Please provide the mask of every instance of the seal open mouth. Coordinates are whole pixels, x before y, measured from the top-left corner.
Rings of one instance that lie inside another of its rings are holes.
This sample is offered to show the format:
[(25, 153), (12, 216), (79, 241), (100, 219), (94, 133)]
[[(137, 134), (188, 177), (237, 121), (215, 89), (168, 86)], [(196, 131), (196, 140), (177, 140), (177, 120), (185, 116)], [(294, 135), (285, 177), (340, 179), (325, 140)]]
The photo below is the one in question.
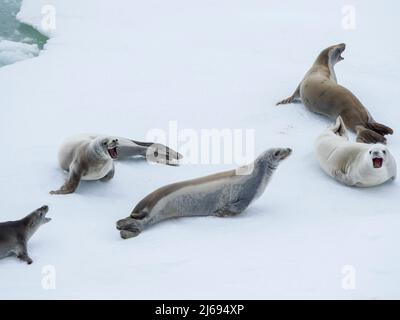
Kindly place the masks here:
[(50, 222), (52, 219), (48, 217), (46, 217), (47, 212), (48, 214), (49, 208), (46, 204), (45, 206), (43, 206), (39, 209), (40, 213), (40, 214), (43, 218), (43, 224)]
[(118, 154), (117, 147), (113, 147), (115, 148), (110, 148), (109, 147), (108, 152), (112, 159), (116, 159), (118, 156)]
[(342, 55), (342, 54), (344, 51), (346, 47), (345, 44), (340, 44), (338, 49), (337, 56), (337, 62), (339, 62), (343, 60), (344, 60), (344, 59)]
[(372, 160), (374, 169), (375, 168), (381, 168), (383, 163), (383, 159), (379, 157), (374, 158)]
[(284, 160), (290, 156), (292, 152), (292, 149), (288, 148), (286, 148), (284, 153), (281, 153), (280, 160)]

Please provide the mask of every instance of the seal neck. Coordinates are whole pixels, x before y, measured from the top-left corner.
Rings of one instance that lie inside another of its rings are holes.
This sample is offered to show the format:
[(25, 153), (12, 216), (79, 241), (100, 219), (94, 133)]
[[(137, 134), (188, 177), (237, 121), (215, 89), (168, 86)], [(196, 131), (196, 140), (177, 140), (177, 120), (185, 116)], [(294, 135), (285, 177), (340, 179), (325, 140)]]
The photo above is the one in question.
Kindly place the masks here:
[(317, 66), (319, 67), (323, 66), (326, 67), (326, 71), (330, 79), (334, 81), (335, 82), (337, 82), (337, 80), (334, 68), (334, 63), (333, 63), (329, 53), (329, 48), (324, 50), (319, 54), (319, 55), (315, 61), (313, 66)]
[(107, 160), (106, 159), (108, 158), (106, 153), (104, 152), (104, 148), (102, 147), (100, 142), (96, 140), (95, 140), (91, 142), (96, 158), (101, 159)]

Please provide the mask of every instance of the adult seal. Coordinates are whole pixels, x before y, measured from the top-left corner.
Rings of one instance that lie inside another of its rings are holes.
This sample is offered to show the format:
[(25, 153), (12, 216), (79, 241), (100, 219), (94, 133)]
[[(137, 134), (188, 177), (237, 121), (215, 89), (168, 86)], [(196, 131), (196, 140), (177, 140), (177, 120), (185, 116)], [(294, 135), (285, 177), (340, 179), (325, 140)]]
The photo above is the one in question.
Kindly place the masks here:
[(397, 170), (395, 160), (388, 149), (383, 144), (376, 144), (372, 145), (355, 142), (350, 142), (347, 135), (345, 125), (340, 117), (337, 118), (336, 124), (323, 132), (317, 139), (315, 143), (315, 151), (320, 165), (327, 174), (337, 180), (349, 186), (364, 187), (370, 187), (379, 185), (391, 179), (395, 179)]
[(291, 148), (277, 148), (268, 150), (261, 154), (252, 164), (233, 170), (165, 186), (151, 193), (136, 205), (130, 216), (117, 222), (117, 228), (120, 232), (121, 237), (125, 239), (136, 236), (145, 228), (161, 221), (172, 218), (195, 216), (217, 216), (224, 217), (237, 215), (243, 211), (256, 199), (262, 195), (267, 185), (280, 162), (291, 154)]
[(81, 180), (96, 180), (107, 181), (113, 178), (115, 170), (114, 164), (114, 160), (138, 156), (145, 157), (150, 161), (171, 165), (177, 165), (182, 156), (173, 150), (161, 144), (154, 143), (140, 142), (125, 138), (100, 135), (93, 135), (83, 134), (68, 138), (61, 146), (59, 152), (59, 164), (62, 169), (68, 172), (68, 178), (62, 187), (55, 191), (49, 192), (52, 194), (66, 194), (73, 193), (77, 188)]
[(340, 115), (347, 127), (357, 134), (357, 141), (368, 143), (386, 143), (385, 135), (394, 133), (392, 129), (375, 121), (367, 110), (352, 92), (337, 83), (337, 81), (334, 69), (335, 64), (344, 59), (341, 55), (345, 49), (345, 44), (339, 44), (327, 48), (321, 52), (312, 66), (298, 86), (292, 96), (277, 103), (277, 105), (290, 103), (300, 98), (303, 103), (310, 111), (327, 116), (334, 120)]
[(21, 220), (0, 223), (0, 259), (11, 256), (15, 256), (26, 263), (30, 264), (34, 261), (28, 255), (27, 245), (29, 240), (38, 229), (42, 225), (50, 221), (52, 219), (46, 217), (48, 210), (48, 206), (42, 206), (42, 207), (34, 211)]

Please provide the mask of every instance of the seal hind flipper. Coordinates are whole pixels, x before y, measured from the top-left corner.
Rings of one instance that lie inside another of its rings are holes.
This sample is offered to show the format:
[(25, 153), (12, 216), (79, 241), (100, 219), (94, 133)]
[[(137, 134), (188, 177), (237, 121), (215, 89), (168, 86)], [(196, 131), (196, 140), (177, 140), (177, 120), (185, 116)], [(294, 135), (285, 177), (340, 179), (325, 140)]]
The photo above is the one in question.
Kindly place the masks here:
[(179, 160), (183, 158), (181, 154), (170, 148), (162, 144), (150, 142), (142, 142), (130, 139), (123, 138), (119, 138), (119, 146), (118, 148), (119, 158), (125, 158), (139, 156), (144, 157), (151, 161), (168, 165), (177, 165)]
[(141, 211), (137, 212), (132, 212), (130, 216), (131, 217), (134, 219), (136, 219), (140, 220), (146, 217), (149, 213), (146, 211)]
[(300, 84), (296, 89), (295, 91), (291, 96), (276, 103), (277, 106), (283, 104), (289, 104), (298, 101), (300, 98)]
[(389, 127), (379, 123), (375, 122), (369, 122), (367, 125), (368, 128), (382, 135), (386, 135), (391, 134), (389, 135), (393, 134), (393, 129), (392, 129)]
[(116, 227), (119, 231), (120, 229), (120, 234), (121, 238), (126, 239), (134, 237), (140, 234), (144, 227), (142, 223), (142, 222), (139, 221), (130, 217), (117, 221)]
[(375, 143), (379, 143), (386, 144), (386, 138), (382, 135), (372, 130), (362, 127), (358, 126), (357, 131), (357, 137), (356, 141), (362, 143), (368, 143), (366, 144)]

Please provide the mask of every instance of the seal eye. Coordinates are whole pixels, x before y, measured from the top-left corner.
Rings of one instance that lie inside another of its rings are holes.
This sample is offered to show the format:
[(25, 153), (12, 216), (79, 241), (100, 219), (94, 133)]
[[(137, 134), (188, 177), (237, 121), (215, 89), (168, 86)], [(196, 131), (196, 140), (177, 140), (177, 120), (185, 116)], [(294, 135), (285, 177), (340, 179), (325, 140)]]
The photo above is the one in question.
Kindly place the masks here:
[(103, 145), (106, 146), (107, 144), (107, 142), (103, 142)]
[(275, 157), (278, 157), (280, 153), (280, 151), (276, 151), (274, 154)]
[(386, 151), (384, 150), (383, 149), (383, 154), (387, 155), (386, 154)]
[(369, 154), (372, 154), (372, 151), (369, 151)]

